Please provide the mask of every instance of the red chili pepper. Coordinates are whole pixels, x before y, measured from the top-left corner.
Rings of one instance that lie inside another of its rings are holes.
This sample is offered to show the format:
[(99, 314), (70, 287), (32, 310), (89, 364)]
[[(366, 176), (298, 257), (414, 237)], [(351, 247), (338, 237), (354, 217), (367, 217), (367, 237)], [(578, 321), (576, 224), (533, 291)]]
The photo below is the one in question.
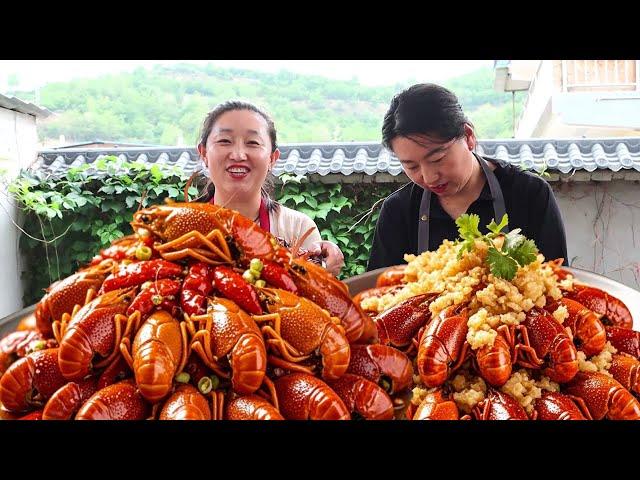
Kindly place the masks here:
[(223, 296), (235, 302), (241, 308), (251, 314), (259, 315), (263, 313), (259, 300), (258, 295), (254, 287), (243, 279), (241, 275), (229, 267), (225, 266), (216, 266), (213, 272), (215, 288), (222, 293)]
[(121, 266), (117, 272), (108, 276), (101, 287), (100, 294), (108, 292), (116, 289), (139, 285), (147, 281), (154, 281), (165, 278), (179, 276), (182, 272), (182, 267), (174, 263), (160, 259), (142, 261)]
[(293, 280), (283, 267), (274, 262), (266, 260), (263, 260), (263, 268), (259, 277), (277, 288), (286, 290), (297, 294), (298, 289)]
[(181, 306), (184, 312), (190, 315), (194, 314), (198, 315), (206, 313), (205, 305), (207, 297), (213, 290), (213, 268), (208, 264), (201, 262), (197, 262), (192, 264), (186, 277), (182, 285), (181, 300)]
[(110, 258), (118, 261), (126, 258), (126, 253), (129, 247), (124, 248), (118, 245), (115, 245), (102, 250), (101, 250), (100, 254), (103, 259)]
[(184, 280), (182, 288), (187, 290), (196, 291), (204, 295), (208, 295), (213, 288), (212, 284), (213, 278), (213, 268), (207, 264), (201, 262), (197, 262), (190, 267), (187, 275)]
[(152, 248), (154, 244), (154, 240), (153, 236), (150, 235), (145, 237), (140, 238), (140, 242), (149, 247)]
[(180, 291), (181, 285), (179, 281), (168, 279), (162, 279), (155, 282), (153, 282), (139, 293), (127, 309), (127, 315), (131, 315), (136, 310), (140, 311), (143, 317), (157, 307), (163, 309), (172, 314), (177, 301), (165, 297), (172, 295), (177, 295)]

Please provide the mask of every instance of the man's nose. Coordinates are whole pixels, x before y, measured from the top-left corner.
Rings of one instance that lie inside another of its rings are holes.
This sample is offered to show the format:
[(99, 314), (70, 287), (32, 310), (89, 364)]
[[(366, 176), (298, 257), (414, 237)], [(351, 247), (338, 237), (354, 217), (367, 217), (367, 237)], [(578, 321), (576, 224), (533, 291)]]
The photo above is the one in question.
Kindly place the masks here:
[(428, 185), (435, 185), (439, 177), (438, 172), (434, 169), (423, 165), (421, 168), (422, 177), (425, 184)]

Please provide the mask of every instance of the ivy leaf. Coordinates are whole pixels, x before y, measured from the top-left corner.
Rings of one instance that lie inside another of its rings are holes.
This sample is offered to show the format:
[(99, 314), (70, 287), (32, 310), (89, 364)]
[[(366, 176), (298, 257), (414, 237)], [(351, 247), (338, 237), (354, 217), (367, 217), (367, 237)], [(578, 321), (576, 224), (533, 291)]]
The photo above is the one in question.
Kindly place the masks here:
[(344, 236), (336, 236), (336, 240), (344, 245), (345, 247), (349, 245), (349, 238)]
[(314, 219), (316, 214), (316, 210), (303, 207), (299, 208), (298, 211), (307, 215), (312, 219)]
[(518, 268), (518, 265), (514, 259), (498, 251), (495, 247), (491, 246), (488, 251), (487, 260), (489, 264), (491, 272), (494, 276), (508, 280), (512, 280), (516, 273)]
[(87, 204), (87, 199), (83, 196), (75, 192), (70, 192), (70, 193), (66, 195), (67, 199), (68, 199), (74, 202), (76, 206), (81, 207)]
[(525, 239), (519, 246), (509, 253), (512, 258), (517, 261), (520, 266), (524, 266), (529, 264), (535, 261), (538, 253), (538, 249), (533, 240), (529, 239)]
[(324, 220), (326, 220), (327, 214), (331, 211), (331, 207), (328, 208), (324, 207), (323, 208), (319, 208), (316, 212), (315, 216)]
[(286, 204), (286, 202), (292, 199), (292, 195), (290, 194), (284, 194), (286, 195), (282, 195), (279, 199), (279, 202), (283, 204)]
[(312, 196), (307, 196), (305, 200), (307, 205), (308, 205), (312, 208), (317, 208), (318, 204), (318, 202), (316, 198)]
[(352, 205), (348, 198), (342, 196), (332, 200), (332, 204), (333, 204), (332, 208), (337, 212), (339, 213), (343, 207), (347, 206), (351, 207)]
[(161, 179), (162, 181), (163, 175), (160, 169), (157, 164), (154, 164), (149, 171), (151, 175), (154, 182), (159, 183)]
[(131, 208), (139, 202), (140, 198), (141, 197), (135, 196), (127, 196), (125, 200), (128, 208)]

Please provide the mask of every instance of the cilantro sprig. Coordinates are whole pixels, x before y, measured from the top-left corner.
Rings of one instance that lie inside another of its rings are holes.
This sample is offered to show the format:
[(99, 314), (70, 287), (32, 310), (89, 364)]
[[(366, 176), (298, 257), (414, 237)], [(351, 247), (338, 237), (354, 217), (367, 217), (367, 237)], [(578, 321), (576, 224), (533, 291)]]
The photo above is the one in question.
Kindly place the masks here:
[[(471, 252), (474, 248), (476, 240), (481, 240), (489, 245), (487, 259), (492, 275), (511, 281), (517, 272), (518, 267), (523, 267), (535, 261), (538, 253), (538, 249), (534, 242), (520, 233), (521, 229), (517, 228), (506, 234), (500, 232), (508, 223), (508, 215), (504, 214), (498, 225), (493, 219), (487, 227), (490, 233), (483, 235), (478, 228), (480, 220), (479, 216), (475, 214), (463, 214), (456, 221), (461, 240), (459, 240), (460, 246), (457, 257), (461, 258), (465, 251)], [(495, 241), (499, 237), (504, 237), (502, 247), (498, 248)]]

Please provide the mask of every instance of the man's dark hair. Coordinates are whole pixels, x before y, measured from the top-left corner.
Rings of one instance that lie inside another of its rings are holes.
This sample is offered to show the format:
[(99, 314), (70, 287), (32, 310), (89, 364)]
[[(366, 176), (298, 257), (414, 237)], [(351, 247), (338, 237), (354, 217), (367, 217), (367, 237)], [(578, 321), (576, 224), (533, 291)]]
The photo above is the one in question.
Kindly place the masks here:
[(414, 135), (425, 135), (434, 137), (443, 142), (449, 141), (455, 138), (462, 138), (465, 133), (464, 126), (471, 123), (464, 114), (455, 94), (449, 90), (439, 85), (428, 83), (412, 86), (393, 97), (389, 108), (384, 118), (382, 129), (383, 145), (391, 151), (391, 141), (398, 136), (407, 137)]

